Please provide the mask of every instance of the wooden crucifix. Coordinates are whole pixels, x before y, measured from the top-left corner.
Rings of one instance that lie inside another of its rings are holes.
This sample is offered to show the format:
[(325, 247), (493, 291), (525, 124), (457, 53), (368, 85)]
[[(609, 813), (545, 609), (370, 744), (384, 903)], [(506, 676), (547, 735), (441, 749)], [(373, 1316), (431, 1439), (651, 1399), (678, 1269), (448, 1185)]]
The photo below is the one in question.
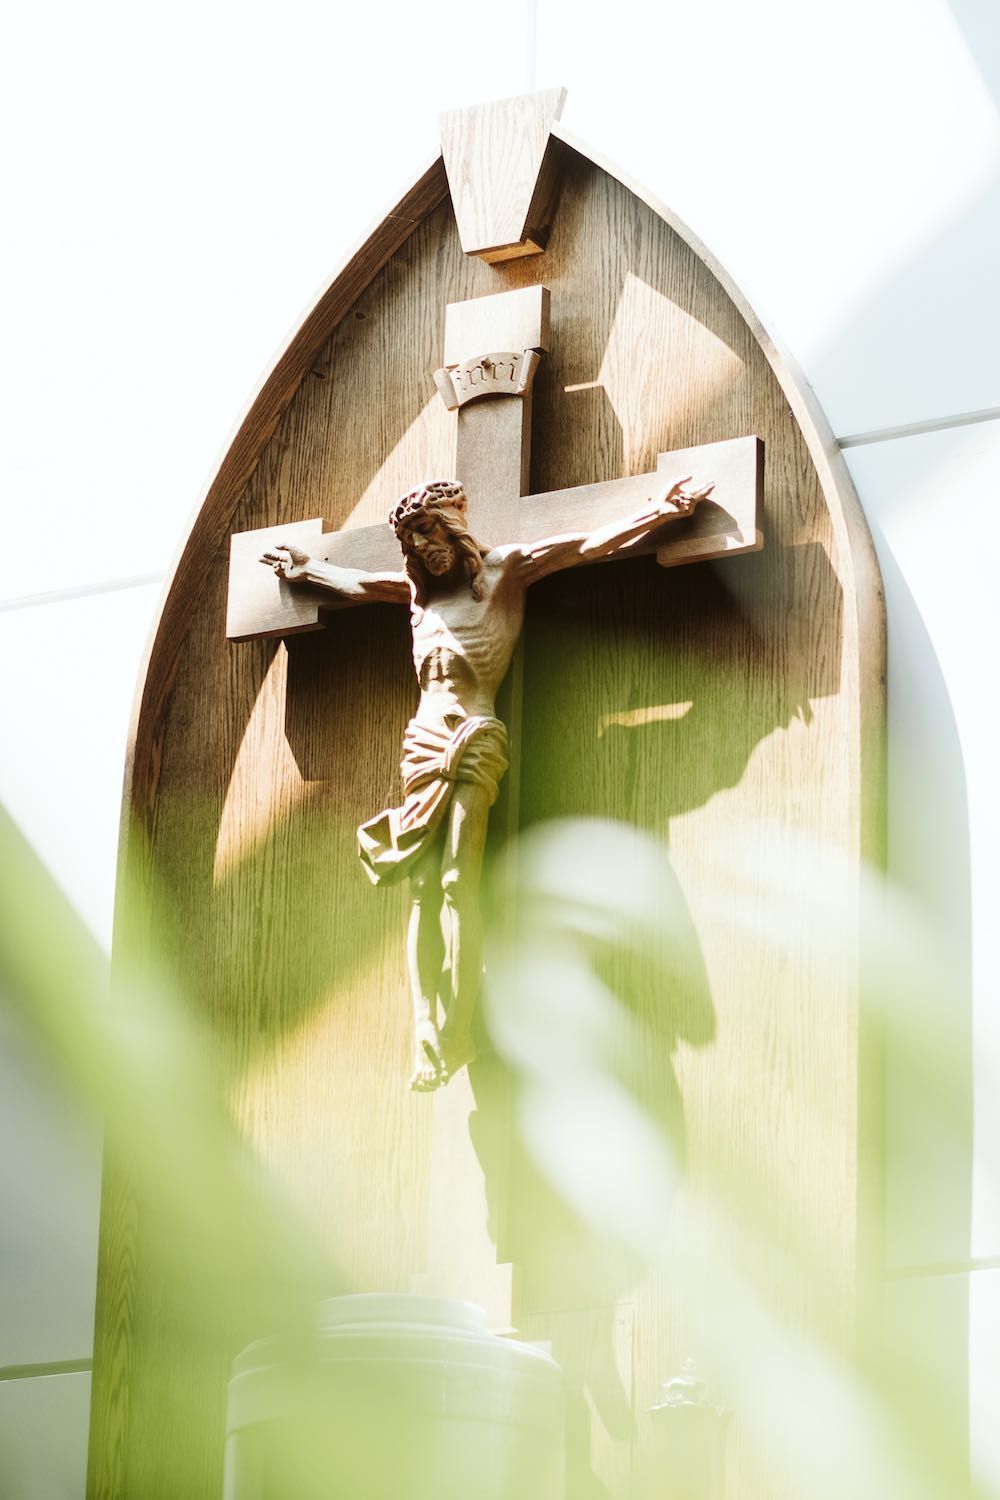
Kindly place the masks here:
[(762, 444), (754, 436), (658, 456), (657, 471), (546, 494), (527, 495), (532, 376), (548, 341), (548, 291), (539, 285), (448, 306), (444, 365), (434, 378), (447, 407), (457, 412), (456, 480), (431, 480), (406, 493), (393, 508), (387, 525), (326, 534), (321, 519), (236, 535), (232, 540), (228, 635), (237, 641), (319, 628), (329, 607), (375, 602), (409, 605), (419, 704), (403, 738), (403, 803), (380, 814), (358, 829), (360, 860), (374, 884), (409, 879), (412, 903), (407, 950), (415, 1023), (414, 1090), (430, 1091), (445, 1083), (475, 1057), (471, 1025), (482, 971), (479, 881), (490, 810), (509, 762), (509, 736), (494, 707), (521, 633), (527, 587), (558, 569), (655, 550), (662, 565), (711, 559), (761, 546), (757, 520), (762, 484)]

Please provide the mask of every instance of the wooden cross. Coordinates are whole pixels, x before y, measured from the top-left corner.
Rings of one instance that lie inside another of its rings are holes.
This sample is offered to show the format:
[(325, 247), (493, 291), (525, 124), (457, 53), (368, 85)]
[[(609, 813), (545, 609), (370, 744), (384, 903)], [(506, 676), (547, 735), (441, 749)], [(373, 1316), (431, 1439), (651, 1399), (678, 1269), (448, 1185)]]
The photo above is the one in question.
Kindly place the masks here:
[[(448, 305), (443, 365), (434, 378), (445, 403), (457, 413), (456, 474), (468, 496), (468, 527), (478, 542), (493, 546), (515, 541), (530, 542), (569, 532), (589, 532), (641, 509), (670, 480), (691, 476), (693, 488), (713, 483), (713, 494), (685, 521), (671, 523), (655, 553), (663, 566), (709, 560), (760, 548), (759, 512), (762, 492), (763, 444), (751, 436), (658, 455), (656, 472), (533, 495), (526, 494), (529, 467), (532, 376), (549, 341), (549, 291), (536, 286)], [(276, 543), (291, 543), (327, 562), (360, 569), (397, 571), (403, 566), (399, 544), (389, 524), (328, 532), (321, 518), (236, 534), (232, 537), (227, 635), (234, 641), (283, 636), (323, 628), (328, 610), (343, 606), (327, 592), (280, 579), (259, 564), (260, 553)], [(386, 514), (396, 496), (386, 496)]]

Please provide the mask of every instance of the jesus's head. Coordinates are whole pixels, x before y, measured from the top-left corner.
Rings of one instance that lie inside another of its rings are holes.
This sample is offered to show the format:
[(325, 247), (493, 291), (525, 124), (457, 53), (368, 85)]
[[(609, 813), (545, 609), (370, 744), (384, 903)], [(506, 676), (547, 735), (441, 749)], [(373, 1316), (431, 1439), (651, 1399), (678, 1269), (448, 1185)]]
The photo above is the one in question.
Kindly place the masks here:
[(458, 482), (437, 479), (416, 487), (402, 497), (389, 517), (403, 550), (406, 567), (414, 586), (417, 603), (424, 604), (433, 591), (435, 579), (447, 580), (461, 565), (475, 600), (483, 597), (482, 559), (485, 552), (470, 534), (466, 524), (467, 499), (463, 488)]

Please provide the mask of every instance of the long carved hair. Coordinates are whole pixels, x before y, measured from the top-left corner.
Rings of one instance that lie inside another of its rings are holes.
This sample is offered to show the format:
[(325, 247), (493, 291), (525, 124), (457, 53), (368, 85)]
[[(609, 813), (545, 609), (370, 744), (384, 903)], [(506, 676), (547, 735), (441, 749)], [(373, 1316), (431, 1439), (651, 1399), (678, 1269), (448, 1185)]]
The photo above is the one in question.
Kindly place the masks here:
[(415, 604), (422, 608), (426, 605), (432, 586), (432, 576), (407, 544), (410, 523), (419, 516), (430, 515), (441, 522), (457, 549), (473, 598), (479, 601), (484, 595), (483, 560), (489, 549), (478, 544), (469, 531), (466, 522), (467, 499), (461, 483), (444, 480), (433, 480), (417, 486), (401, 497), (389, 518), (403, 549), (404, 565), (412, 584)]

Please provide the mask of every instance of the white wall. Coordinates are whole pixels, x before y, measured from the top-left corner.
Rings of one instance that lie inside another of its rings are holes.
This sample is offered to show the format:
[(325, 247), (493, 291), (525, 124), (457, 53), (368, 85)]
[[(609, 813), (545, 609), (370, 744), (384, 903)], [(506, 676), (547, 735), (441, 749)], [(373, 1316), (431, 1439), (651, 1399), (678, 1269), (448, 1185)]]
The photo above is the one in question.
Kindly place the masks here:
[[(502, 8), (382, 5), (377, 16), (303, 0), (280, 7), (212, 0), (155, 9), (99, 0), (20, 8), (3, 63), (4, 138), (19, 148), (8, 170), (4, 325), (12, 344), (3, 391), (7, 566), (0, 577), (0, 627), (14, 724), (0, 760), (0, 795), (103, 943), (109, 940), (119, 788), (132, 690), (162, 577), (236, 420), (300, 312), (353, 242), (433, 152), (438, 110), (562, 82), (571, 89), (564, 122), (645, 184), (699, 232), (809, 376), (846, 451), (884, 563), (890, 622), (891, 863), (954, 951), (955, 1006), (968, 1008), (963, 969), (971, 971), (976, 1093), (972, 1234), (939, 1234), (915, 1171), (893, 1195), (890, 1244), (909, 1310), (958, 1294), (976, 1308), (972, 1389), (977, 1441), (987, 1456), (990, 1402), (1000, 1383), (1000, 1222), (989, 1143), (1000, 1141), (994, 1078), (1000, 1047), (992, 1001), (1000, 974), (1000, 934), (992, 914), (1000, 884), (1000, 797), (993, 768), (997, 731), (991, 642), (998, 638), (990, 523), (1000, 483), (1000, 117), (1000, 17), (988, 0), (705, 0), (705, 4), (512, 0)], [(35, 1474), (45, 1451), (24, 1411), (58, 1421), (68, 1435), (46, 1495), (82, 1494), (85, 1376), (47, 1372), (90, 1355), (98, 1133), (54, 1098), (39, 1061), (21, 1069), (23, 1041), (3, 1043), (22, 1084), (7, 1103), (20, 1177), (3, 1179), (15, 1251), (4, 1294), (30, 1310), (0, 1362), (36, 1372), (0, 1383), (0, 1442), (14, 1442)]]

